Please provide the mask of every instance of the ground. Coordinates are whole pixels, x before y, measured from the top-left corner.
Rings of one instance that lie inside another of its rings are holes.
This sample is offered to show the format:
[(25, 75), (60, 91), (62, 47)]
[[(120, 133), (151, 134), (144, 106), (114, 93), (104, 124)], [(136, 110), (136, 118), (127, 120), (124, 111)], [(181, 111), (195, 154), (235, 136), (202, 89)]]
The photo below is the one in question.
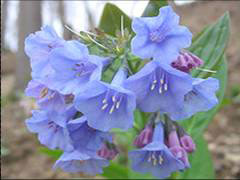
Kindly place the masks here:
[[(13, 89), (14, 79), (11, 66), (4, 61), (3, 63), (1, 83), (2, 84), (1, 91), (2, 98), (1, 101), (1, 137), (2, 143), (7, 149), (9, 153), (1, 158), (1, 172), (2, 178), (65, 178), (78, 177), (78, 175), (70, 175), (59, 170), (53, 172), (52, 167), (54, 160), (39, 152), (39, 144), (36, 136), (28, 132), (23, 121), (29, 116), (30, 105), (29, 100), (24, 99), (18, 101), (8, 93)], [(194, 35), (206, 25), (215, 21), (227, 10), (230, 12), (231, 20), (231, 36), (227, 50), (227, 56), (229, 68), (228, 86), (226, 96), (229, 99), (236, 90), (235, 85), (240, 86), (240, 52), (240, 38), (239, 34), (240, 30), (240, 2), (236, 1), (215, 1), (207, 2), (203, 1), (175, 8), (181, 16), (182, 23), (189, 26)], [(240, 178), (240, 141), (239, 137), (240, 131), (240, 103), (230, 103), (222, 108), (216, 116), (205, 133), (205, 137), (208, 142), (208, 146), (213, 158), (217, 178)]]

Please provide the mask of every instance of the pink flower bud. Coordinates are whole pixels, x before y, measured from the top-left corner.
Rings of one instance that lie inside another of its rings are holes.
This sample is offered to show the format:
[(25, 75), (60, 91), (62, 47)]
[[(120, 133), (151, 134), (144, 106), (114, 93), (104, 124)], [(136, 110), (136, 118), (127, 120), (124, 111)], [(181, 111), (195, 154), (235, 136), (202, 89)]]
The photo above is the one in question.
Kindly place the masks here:
[(189, 73), (193, 68), (196, 68), (202, 65), (203, 64), (203, 60), (200, 59), (200, 58), (189, 52), (181, 52), (177, 59), (173, 62), (172, 63), (172, 67), (173, 67), (181, 71)]
[(109, 148), (105, 143), (100, 150), (99, 149), (97, 153), (98, 155), (99, 156), (105, 159), (110, 160), (114, 159), (118, 153), (118, 151), (115, 147)]
[(189, 153), (191, 153), (195, 151), (196, 147), (196, 146), (193, 140), (189, 135), (186, 134), (180, 138), (180, 141), (182, 146), (185, 150), (186, 151)]
[(152, 141), (153, 133), (153, 127), (150, 125), (149, 125), (145, 127), (141, 132), (135, 139), (133, 144), (139, 148), (141, 148), (148, 144)]
[(184, 148), (180, 146), (180, 144), (178, 136), (176, 131), (174, 129), (173, 132), (172, 130), (168, 136), (168, 142), (169, 148), (173, 155), (178, 159), (183, 162), (186, 168), (189, 168), (190, 166), (188, 159), (187, 153)]

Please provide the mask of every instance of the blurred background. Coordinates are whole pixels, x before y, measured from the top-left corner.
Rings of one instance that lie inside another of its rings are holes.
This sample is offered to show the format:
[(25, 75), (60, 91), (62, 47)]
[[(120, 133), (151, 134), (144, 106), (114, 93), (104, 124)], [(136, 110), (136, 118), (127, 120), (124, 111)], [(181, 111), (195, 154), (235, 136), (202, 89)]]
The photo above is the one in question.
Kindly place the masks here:
[[(79, 175), (73, 175), (65, 173), (59, 170), (53, 172), (52, 167), (54, 160), (39, 152), (40, 145), (36, 137), (27, 131), (24, 122), (26, 118), (30, 116), (30, 112), (33, 105), (31, 98), (24, 97), (23, 92), (30, 77), (30, 68), (28, 59), (24, 53), (24, 40), (28, 34), (39, 30), (41, 26), (47, 24), (53, 26), (59, 35), (67, 39), (71, 39), (71, 33), (63, 25), (68, 25), (77, 31), (84, 30), (90, 30), (97, 26), (100, 19), (102, 11), (106, 2), (110, 2), (115, 4), (131, 17), (140, 16), (148, 2), (147, 0), (142, 1), (48, 1), (44, 0), (40, 1), (1, 1), (1, 178), (66, 178), (79, 177)], [(205, 134), (213, 159), (217, 178), (240, 178), (240, 71), (240, 1), (192, 1), (171, 1), (170, 3), (178, 14), (181, 16), (181, 24), (188, 26), (195, 36), (200, 31), (208, 24), (210, 24), (217, 20), (225, 11), (229, 11), (231, 19), (231, 35), (227, 50), (226, 49), (229, 70), (227, 91), (221, 109), (215, 117)]]

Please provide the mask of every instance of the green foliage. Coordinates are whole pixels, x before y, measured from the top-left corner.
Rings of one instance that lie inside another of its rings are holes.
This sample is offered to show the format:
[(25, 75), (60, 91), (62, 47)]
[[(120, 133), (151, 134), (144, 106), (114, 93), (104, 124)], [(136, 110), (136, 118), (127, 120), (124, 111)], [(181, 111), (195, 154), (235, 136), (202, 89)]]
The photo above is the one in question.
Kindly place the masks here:
[(197, 148), (195, 152), (189, 156), (189, 159), (191, 163), (191, 168), (190, 168), (182, 173), (176, 173), (175, 176), (176, 179), (214, 179), (214, 170), (213, 163), (211, 159), (211, 156), (208, 150), (207, 144), (202, 135), (195, 139), (195, 140)]
[[(216, 23), (208, 26), (197, 36), (193, 39), (193, 42), (189, 50), (204, 60), (204, 64), (203, 68), (208, 69), (217, 70), (221, 64), (222, 63), (221, 59), (223, 55), (228, 41), (230, 29), (229, 27), (230, 23), (229, 13), (227, 11)], [(193, 76), (198, 77), (205, 78), (209, 76), (209, 73), (197, 70), (194, 70), (192, 73)]]
[(142, 15), (143, 17), (156, 16), (159, 14), (159, 9), (164, 6), (168, 5), (167, 1), (165, 0), (150, 0)]
[(51, 157), (56, 160), (61, 156), (63, 152), (60, 150), (52, 150), (45, 147), (41, 147), (39, 150), (40, 152), (45, 154)]
[(131, 20), (123, 11), (113, 4), (107, 2), (104, 8), (102, 16), (100, 21), (99, 28), (104, 31), (104, 32), (113, 36), (115, 36), (117, 31), (121, 29), (121, 16), (123, 16), (124, 24), (123, 24), (125, 28), (127, 28), (129, 32), (132, 32), (131, 27)]

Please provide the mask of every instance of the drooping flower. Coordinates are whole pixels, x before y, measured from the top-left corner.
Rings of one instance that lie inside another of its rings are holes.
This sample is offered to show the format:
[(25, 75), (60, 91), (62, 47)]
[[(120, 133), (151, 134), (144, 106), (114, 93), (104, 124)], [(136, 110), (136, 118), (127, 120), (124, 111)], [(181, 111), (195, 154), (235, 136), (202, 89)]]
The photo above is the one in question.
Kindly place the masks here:
[(40, 143), (46, 146), (51, 149), (55, 149), (58, 148), (65, 151), (69, 151), (73, 149), (69, 135), (66, 125), (67, 121), (72, 118), (75, 114), (76, 110), (72, 107), (68, 109), (65, 112), (59, 113), (55, 111), (50, 111), (36, 110), (32, 111), (33, 116), (30, 118), (26, 120), (26, 124), (29, 130), (34, 133), (37, 133)]
[(50, 60), (52, 67), (56, 72), (51, 76), (51, 82), (49, 86), (57, 90), (63, 94), (75, 94), (78, 92), (83, 90), (89, 81), (96, 80), (100, 80), (103, 66), (103, 63), (105, 63), (107, 58), (104, 58), (93, 55), (90, 55), (86, 46), (75, 40), (65, 42), (64, 47), (53, 50), (50, 56)]
[(39, 78), (41, 79), (46, 77), (53, 72), (52, 68), (49, 62), (49, 55), (53, 49), (64, 46), (65, 40), (61, 39), (57, 34), (54, 29), (50, 26), (45, 26), (40, 29), (42, 30), (29, 35), (25, 40), (25, 52), (28, 56), (30, 59), (32, 70), (32, 76), (34, 79)]
[(132, 40), (131, 45), (131, 49), (133, 54), (142, 58), (153, 58), (161, 62), (170, 64), (173, 60), (177, 58), (178, 54), (182, 48), (186, 48), (190, 46), (191, 42), (192, 36), (191, 32), (185, 27), (179, 25), (179, 17), (173, 10), (171, 6), (167, 6), (160, 8), (160, 12), (158, 16), (154, 17), (140, 17), (134, 18), (132, 24), (132, 28), (136, 35)]
[(177, 134), (176, 130), (171, 131), (168, 135), (168, 143), (169, 149), (175, 157), (176, 158), (184, 163), (185, 167), (185, 168), (189, 168), (190, 166), (190, 162), (189, 164), (187, 153), (184, 148), (180, 145), (179, 138)]
[(25, 93), (27, 96), (34, 97), (37, 101), (37, 103), (41, 109), (47, 110), (51, 110), (62, 111), (68, 107), (71, 103), (69, 100), (70, 95), (66, 96), (67, 95), (63, 95), (58, 92), (54, 90), (49, 89), (48, 87), (36, 80), (32, 80), (28, 83), (28, 87), (25, 89)]
[(180, 136), (180, 141), (181, 145), (187, 153), (191, 153), (195, 151), (196, 147), (196, 146), (193, 140), (189, 135), (186, 134), (184, 135), (181, 137)]
[(188, 92), (192, 90), (192, 77), (188, 74), (180, 71), (174, 68), (169, 65), (165, 64), (155, 61), (151, 61), (143, 67), (140, 71), (133, 75), (128, 78), (125, 83), (125, 87), (136, 93), (137, 99), (137, 105), (142, 111), (147, 112), (155, 112), (159, 111), (162, 113), (167, 113), (171, 118), (173, 114), (178, 115), (182, 110), (183, 105), (184, 97)]
[(97, 151), (98, 156), (102, 157), (103, 158), (108, 160), (112, 160), (116, 157), (119, 152), (115, 146), (114, 144), (106, 143), (103, 144), (101, 149)]
[(87, 119), (85, 116), (81, 116), (83, 117), (69, 121), (67, 125), (67, 128), (69, 132), (74, 148), (80, 151), (82, 150), (95, 151), (99, 150), (101, 148), (105, 141), (112, 141), (112, 137), (110, 133), (108, 132), (104, 132), (94, 129), (87, 125)]
[(171, 66), (181, 71), (188, 73), (193, 69), (198, 67), (202, 65), (203, 65), (203, 60), (200, 59), (200, 58), (193, 54), (189, 52), (180, 52), (180, 53), (176, 60), (172, 62)]
[(90, 154), (85, 152), (82, 152), (75, 150), (71, 152), (64, 152), (61, 157), (57, 160), (54, 166), (54, 168), (58, 168), (58, 167), (62, 169), (66, 172), (75, 173), (83, 173), (87, 175), (91, 175), (93, 176), (97, 174), (101, 174), (103, 172), (102, 169), (104, 167), (108, 166), (109, 164), (108, 160), (102, 158), (93, 153)]
[(217, 98), (215, 93), (219, 88), (219, 83), (218, 79), (210, 77), (206, 79), (196, 78), (193, 79), (193, 89), (188, 93), (184, 96), (184, 106), (181, 112), (176, 114), (173, 113), (171, 117), (172, 120), (180, 120), (185, 119), (192, 116), (193, 115), (198, 112), (207, 111), (209, 110), (218, 104), (218, 98)]
[(112, 128), (120, 128), (126, 130), (132, 127), (133, 121), (133, 112), (135, 108), (136, 104), (136, 98), (134, 93), (124, 88), (122, 85), (125, 80), (127, 75), (125, 70), (121, 68), (117, 73), (114, 78), (111, 84), (108, 84), (104, 82), (98, 81), (93, 81), (89, 85), (85, 91), (76, 96), (74, 103), (77, 109), (81, 112), (87, 117), (88, 125), (96, 129), (103, 131), (108, 131)]
[(154, 135), (153, 140), (150, 144), (146, 145), (144, 148), (135, 150), (129, 152), (129, 156), (132, 161), (132, 166), (133, 170), (134, 170), (141, 173), (150, 173), (159, 178), (164, 178), (169, 177), (171, 173), (176, 171), (183, 170), (185, 167), (183, 163), (179, 159), (175, 157), (164, 143), (164, 132), (162, 123), (160, 122), (156, 127), (154, 131)]
[(153, 126), (154, 125), (150, 124), (146, 126), (135, 139), (133, 144), (137, 147), (140, 148), (141, 148), (148, 144), (152, 141), (153, 133)]

